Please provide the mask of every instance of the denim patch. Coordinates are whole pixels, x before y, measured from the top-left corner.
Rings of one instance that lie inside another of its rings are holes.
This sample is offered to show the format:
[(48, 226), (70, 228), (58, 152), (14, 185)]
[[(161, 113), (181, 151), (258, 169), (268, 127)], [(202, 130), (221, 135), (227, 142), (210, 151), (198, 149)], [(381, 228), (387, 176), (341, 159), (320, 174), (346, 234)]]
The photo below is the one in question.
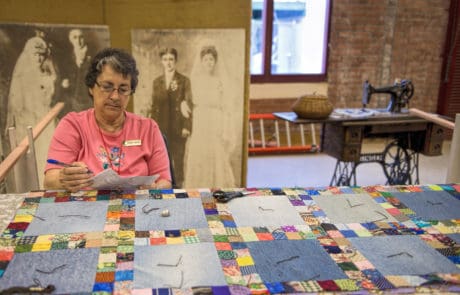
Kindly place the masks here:
[[(208, 228), (208, 224), (206, 219), (201, 201), (198, 197), (197, 199), (172, 199), (150, 200), (136, 200), (136, 214), (135, 218), (136, 222), (135, 227), (136, 231), (149, 230), (162, 230), (185, 229)], [(162, 216), (161, 213), (165, 210), (169, 210), (169, 216)]]
[(263, 197), (248, 197), (235, 199), (228, 203), (229, 210), (231, 213), (237, 226), (240, 227), (272, 226), (277, 227), (284, 225), (295, 225), (306, 224), (287, 198), (284, 196), (265, 196)]
[(65, 233), (90, 232), (103, 231), (107, 215), (108, 201), (82, 202), (76, 201), (74, 202), (52, 203), (41, 203), (35, 213), (33, 213), (34, 217), (24, 235), (39, 235)]
[(417, 236), (376, 236), (378, 237), (355, 238), (349, 238), (353, 246), (371, 262), (379, 272), (385, 275), (423, 275), (433, 273), (460, 273), (460, 269), (448, 259), (423, 241)]
[(71, 249), (41, 252), (32, 252), (16, 254), (13, 258), (4, 274), (0, 279), (0, 287), (6, 289), (15, 286), (30, 286), (36, 284), (34, 279), (38, 280), (43, 287), (51, 284), (56, 287), (56, 293), (60, 294), (67, 293), (88, 293), (92, 291), (98, 262), (99, 249), (95, 248), (88, 249)]
[(327, 196), (314, 196), (312, 197), (316, 204), (325, 212), (331, 223), (341, 223), (345, 224), (354, 223), (363, 223), (380, 221), (385, 222), (396, 222), (396, 219), (390, 214), (369, 195), (367, 194), (341, 194), (343, 195)]
[(393, 193), (394, 196), (415, 212), (417, 217), (426, 220), (441, 220), (458, 219), (460, 210), (460, 201), (447, 192), (443, 191), (423, 191), (425, 192), (407, 193)]
[(135, 246), (134, 269), (134, 288), (189, 288), (195, 286), (211, 286), (226, 285), (226, 283), (220, 262), (213, 243), (198, 243), (196, 244), (162, 245), (156, 246)]
[(256, 242), (248, 242), (247, 245), (253, 258), (258, 273), (264, 282), (277, 282), (292, 281), (338, 279), (343, 279), (348, 278), (331, 258), (317, 240), (274, 240), (276, 241)]

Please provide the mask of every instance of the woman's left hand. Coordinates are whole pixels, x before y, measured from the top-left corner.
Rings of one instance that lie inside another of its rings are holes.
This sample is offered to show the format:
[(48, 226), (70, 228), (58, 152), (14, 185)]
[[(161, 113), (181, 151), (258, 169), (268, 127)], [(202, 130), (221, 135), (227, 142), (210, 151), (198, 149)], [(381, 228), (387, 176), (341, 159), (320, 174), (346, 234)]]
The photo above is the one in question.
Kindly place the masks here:
[(159, 180), (155, 182), (150, 185), (148, 185), (140, 186), (140, 189), (168, 189), (172, 188), (171, 182), (167, 180), (163, 179), (159, 179)]

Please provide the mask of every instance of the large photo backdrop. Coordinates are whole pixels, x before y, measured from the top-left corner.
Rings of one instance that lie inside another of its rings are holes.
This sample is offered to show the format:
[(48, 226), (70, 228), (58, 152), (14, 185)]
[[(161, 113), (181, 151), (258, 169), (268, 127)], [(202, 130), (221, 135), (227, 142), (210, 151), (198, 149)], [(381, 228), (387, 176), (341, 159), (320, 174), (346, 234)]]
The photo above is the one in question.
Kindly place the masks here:
[[(99, 50), (110, 45), (110, 37), (108, 27), (96, 25), (71, 25), (24, 23), (0, 23), (0, 128), (2, 136), (0, 153), (6, 155), (11, 151), (7, 138), (7, 128), (16, 126), (16, 135), (18, 143), (26, 136), (27, 126), (35, 126), (49, 111), (57, 102), (61, 101), (65, 103), (63, 111), (59, 114), (58, 119), (70, 111), (79, 111), (92, 107), (92, 102), (88, 94), (88, 90), (84, 83), (84, 77), (91, 58)], [(44, 131), (35, 143), (39, 176), (41, 186), (43, 172), (48, 147), (55, 125), (51, 124)]]
[(137, 29), (132, 31), (132, 52), (138, 63), (140, 74), (139, 85), (134, 96), (134, 112), (156, 119), (167, 140), (170, 152), (172, 156), (177, 187), (195, 188), (202, 187), (236, 187), (241, 186), (243, 147), (245, 51), (245, 37), (243, 29)]

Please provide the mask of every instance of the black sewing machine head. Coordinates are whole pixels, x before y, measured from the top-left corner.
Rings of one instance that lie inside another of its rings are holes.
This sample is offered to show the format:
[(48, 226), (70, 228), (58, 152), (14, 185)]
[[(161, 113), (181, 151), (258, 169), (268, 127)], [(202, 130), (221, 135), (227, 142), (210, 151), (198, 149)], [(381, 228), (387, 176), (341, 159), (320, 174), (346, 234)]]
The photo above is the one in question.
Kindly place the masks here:
[(364, 82), (362, 98), (363, 110), (370, 101), (371, 95), (375, 93), (383, 93), (390, 94), (391, 98), (386, 110), (389, 112), (396, 113), (400, 113), (402, 108), (407, 107), (410, 99), (413, 95), (414, 91), (414, 86), (410, 80), (401, 80), (403, 81), (397, 82), (393, 85), (379, 88), (375, 88), (367, 81)]

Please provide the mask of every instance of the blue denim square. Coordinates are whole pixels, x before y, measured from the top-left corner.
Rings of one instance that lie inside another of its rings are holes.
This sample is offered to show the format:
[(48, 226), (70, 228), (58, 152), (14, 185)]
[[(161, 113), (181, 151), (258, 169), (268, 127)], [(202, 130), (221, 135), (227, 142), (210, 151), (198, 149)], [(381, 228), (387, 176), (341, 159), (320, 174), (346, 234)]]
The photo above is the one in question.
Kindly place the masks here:
[(423, 275), (431, 273), (460, 273), (460, 269), (444, 256), (424, 242), (417, 236), (376, 236), (378, 237), (350, 238), (349, 239), (353, 246), (362, 254), (384, 275)]
[(317, 240), (274, 240), (276, 241), (250, 242), (247, 243), (250, 253), (254, 261), (257, 272), (261, 277), (264, 282), (275, 283), (273, 282), (296, 281), (309, 280), (313, 279), (318, 280), (326, 280), (345, 279), (347, 277), (334, 261), (330, 257)]
[(304, 225), (305, 223), (298, 212), (287, 197), (277, 195), (279, 196), (254, 196), (235, 199), (228, 203), (228, 210), (232, 215), (238, 227), (247, 227), (266, 226), (279, 227), (285, 225)]
[[(205, 216), (203, 207), (200, 198), (193, 198), (191, 199), (164, 199), (136, 200), (136, 212), (135, 218), (136, 222), (135, 227), (136, 231), (161, 230), (187, 229), (208, 228), (208, 224)], [(163, 210), (168, 210), (170, 215), (166, 217), (160, 215)], [(148, 211), (154, 208), (159, 208), (149, 212)]]
[(427, 192), (401, 193), (396, 192), (392, 194), (409, 208), (415, 212), (417, 217), (426, 220), (437, 220), (460, 219), (460, 201), (447, 192), (443, 191), (425, 191)]
[(84, 201), (75, 201), (73, 202), (51, 203), (41, 203), (35, 213), (33, 213), (35, 216), (25, 232), (27, 236), (64, 233), (91, 232), (103, 231), (105, 224), (109, 201), (92, 201), (88, 202)]
[(0, 287), (6, 289), (16, 286), (30, 286), (36, 278), (44, 285), (53, 284), (56, 288), (56, 294), (75, 293), (92, 293), (99, 255), (99, 248), (89, 248), (87, 249), (65, 249), (61, 250), (37, 252), (17, 253), (14, 256), (4, 274), (0, 279)]
[(215, 286), (226, 285), (226, 282), (214, 243), (209, 243), (182, 244), (161, 245), (153, 246), (135, 246), (134, 269), (134, 279), (133, 284), (134, 288), (138, 289), (175, 288), (190, 288), (194, 286)]
[(397, 220), (389, 213), (367, 193), (362, 193), (358, 194), (345, 194), (330, 196), (317, 196), (312, 198), (318, 206), (322, 209), (332, 223), (340, 223), (344, 224), (355, 223), (366, 223), (378, 220), (386, 222), (397, 222)]

